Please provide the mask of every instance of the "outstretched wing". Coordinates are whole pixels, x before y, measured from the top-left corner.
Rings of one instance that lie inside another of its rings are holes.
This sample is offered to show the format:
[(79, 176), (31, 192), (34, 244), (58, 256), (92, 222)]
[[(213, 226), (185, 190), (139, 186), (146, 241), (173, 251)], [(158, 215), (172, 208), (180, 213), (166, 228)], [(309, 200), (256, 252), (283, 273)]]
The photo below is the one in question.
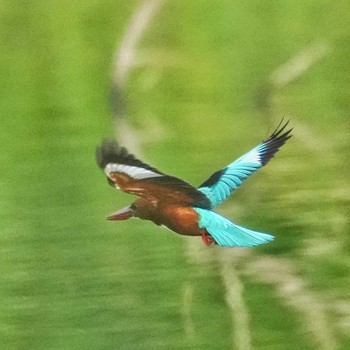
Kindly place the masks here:
[(210, 203), (207, 197), (201, 192), (186, 182), (173, 176), (169, 176), (144, 163), (114, 141), (106, 138), (96, 150), (96, 160), (101, 169), (103, 169), (107, 176), (108, 182), (114, 187), (128, 193), (134, 194), (149, 200), (152, 204), (156, 205), (160, 202), (173, 203), (209, 208)]
[(198, 208), (193, 208), (200, 215), (199, 223), (199, 227), (205, 229), (220, 246), (231, 247), (250, 247), (270, 242), (274, 240), (274, 236), (270, 235), (270, 234), (253, 231), (235, 224), (215, 212), (206, 209)]
[(256, 171), (263, 166), (272, 158), (279, 149), (292, 135), (290, 135), (291, 129), (284, 131), (288, 124), (288, 122), (281, 126), (282, 121), (274, 132), (265, 140), (250, 151), (229, 165), (215, 173), (198, 188), (198, 190), (205, 194), (210, 201), (212, 207), (216, 207), (229, 197), (232, 192), (241, 185), (243, 181)]

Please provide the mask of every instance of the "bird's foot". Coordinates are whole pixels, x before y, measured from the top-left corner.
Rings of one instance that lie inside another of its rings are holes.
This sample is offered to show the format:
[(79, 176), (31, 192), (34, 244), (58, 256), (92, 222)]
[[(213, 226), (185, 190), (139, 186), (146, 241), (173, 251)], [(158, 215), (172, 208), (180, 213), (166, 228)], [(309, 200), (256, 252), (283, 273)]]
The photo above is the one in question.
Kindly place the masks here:
[(209, 235), (204, 234), (202, 235), (202, 239), (203, 243), (207, 246), (210, 246), (214, 241), (214, 239)]

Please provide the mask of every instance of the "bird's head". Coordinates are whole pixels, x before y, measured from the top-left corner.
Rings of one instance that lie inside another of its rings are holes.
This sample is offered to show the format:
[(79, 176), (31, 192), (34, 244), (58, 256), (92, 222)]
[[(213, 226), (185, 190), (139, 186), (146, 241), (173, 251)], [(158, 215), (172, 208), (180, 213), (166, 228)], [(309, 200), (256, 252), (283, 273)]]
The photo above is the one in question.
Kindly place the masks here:
[(157, 211), (155, 206), (150, 202), (142, 198), (140, 198), (134, 202), (130, 205), (122, 209), (121, 209), (107, 217), (108, 220), (125, 220), (130, 218), (135, 217), (146, 220), (150, 220), (154, 221), (156, 216)]

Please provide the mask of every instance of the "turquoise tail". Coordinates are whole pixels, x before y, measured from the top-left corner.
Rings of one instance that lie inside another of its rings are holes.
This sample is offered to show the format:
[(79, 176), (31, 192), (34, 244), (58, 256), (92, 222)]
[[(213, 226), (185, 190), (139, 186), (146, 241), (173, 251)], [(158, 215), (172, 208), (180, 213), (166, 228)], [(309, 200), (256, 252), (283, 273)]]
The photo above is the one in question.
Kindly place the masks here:
[(200, 216), (199, 223), (199, 227), (206, 229), (206, 230), (220, 246), (231, 247), (251, 247), (270, 242), (274, 240), (274, 236), (272, 235), (251, 230), (238, 225), (232, 222), (218, 214), (212, 211), (196, 207), (194, 209)]

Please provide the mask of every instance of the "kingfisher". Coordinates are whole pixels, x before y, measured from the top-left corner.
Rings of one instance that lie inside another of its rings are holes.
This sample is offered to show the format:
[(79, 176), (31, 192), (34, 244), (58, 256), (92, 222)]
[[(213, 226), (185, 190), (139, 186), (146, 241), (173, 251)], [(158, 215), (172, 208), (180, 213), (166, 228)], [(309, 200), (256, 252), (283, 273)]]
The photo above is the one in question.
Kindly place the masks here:
[(291, 136), (292, 129), (287, 129), (288, 122), (281, 122), (273, 133), (254, 148), (225, 167), (212, 175), (197, 188), (177, 177), (168, 175), (145, 163), (130, 153), (127, 149), (111, 139), (104, 139), (96, 151), (96, 159), (99, 166), (105, 173), (109, 184), (115, 188), (140, 197), (130, 205), (108, 216), (107, 220), (125, 220), (131, 218), (138, 218), (151, 221), (157, 225), (162, 225), (181, 235), (190, 236), (201, 236), (203, 243), (208, 246), (214, 244), (225, 247), (250, 247), (274, 241), (274, 235), (255, 231), (238, 225), (213, 210), (229, 197), (242, 183), (246, 179), (268, 162)]

